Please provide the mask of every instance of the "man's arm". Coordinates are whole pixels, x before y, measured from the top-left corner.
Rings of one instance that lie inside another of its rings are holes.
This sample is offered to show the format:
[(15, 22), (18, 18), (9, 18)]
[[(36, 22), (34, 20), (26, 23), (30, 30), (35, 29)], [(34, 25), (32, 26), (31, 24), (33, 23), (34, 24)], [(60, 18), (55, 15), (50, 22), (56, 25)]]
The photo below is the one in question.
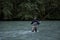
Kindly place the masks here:
[(41, 23), (37, 22), (38, 25)]
[(37, 21), (38, 26), (40, 24), (38, 20)]
[(31, 23), (32, 25), (34, 21), (32, 21)]

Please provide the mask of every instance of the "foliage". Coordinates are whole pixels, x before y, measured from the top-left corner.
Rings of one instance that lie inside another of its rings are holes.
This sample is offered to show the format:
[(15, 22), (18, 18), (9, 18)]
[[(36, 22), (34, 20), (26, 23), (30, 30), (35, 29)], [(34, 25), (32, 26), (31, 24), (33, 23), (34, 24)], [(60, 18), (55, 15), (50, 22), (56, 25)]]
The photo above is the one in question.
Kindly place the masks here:
[(32, 20), (35, 16), (39, 18), (37, 19), (42, 19), (40, 20), (44, 19), (42, 20), (49, 19), (60, 19), (60, 15), (59, 17), (60, 13), (59, 10), (60, 12), (60, 7), (59, 9), (60, 5), (59, 7), (60, 3), (59, 0), (0, 0), (0, 18), (3, 19), (7, 19), (5, 20), (9, 19), (13, 19), (26, 20)]

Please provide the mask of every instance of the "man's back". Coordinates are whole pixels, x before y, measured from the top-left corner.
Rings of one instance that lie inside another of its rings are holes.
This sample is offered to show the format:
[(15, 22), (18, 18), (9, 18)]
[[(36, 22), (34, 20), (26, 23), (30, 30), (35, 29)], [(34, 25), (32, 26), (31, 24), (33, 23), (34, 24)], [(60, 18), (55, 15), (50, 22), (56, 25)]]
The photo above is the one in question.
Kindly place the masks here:
[(31, 24), (35, 24), (39, 25), (40, 24), (38, 20), (33, 20)]

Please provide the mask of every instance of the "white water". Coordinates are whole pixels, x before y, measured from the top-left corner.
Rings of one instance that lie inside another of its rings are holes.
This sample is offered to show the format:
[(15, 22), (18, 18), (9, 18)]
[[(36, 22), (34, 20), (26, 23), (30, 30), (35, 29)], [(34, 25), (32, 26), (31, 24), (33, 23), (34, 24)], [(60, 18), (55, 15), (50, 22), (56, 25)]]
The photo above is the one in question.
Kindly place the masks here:
[[(35, 33), (36, 32), (31, 32), (30, 30), (26, 31), (20, 30), (18, 31), (10, 31), (0, 32), (0, 36), (5, 37), (16, 37), (20, 35), (23, 35)], [(39, 32), (38, 30), (37, 32)]]

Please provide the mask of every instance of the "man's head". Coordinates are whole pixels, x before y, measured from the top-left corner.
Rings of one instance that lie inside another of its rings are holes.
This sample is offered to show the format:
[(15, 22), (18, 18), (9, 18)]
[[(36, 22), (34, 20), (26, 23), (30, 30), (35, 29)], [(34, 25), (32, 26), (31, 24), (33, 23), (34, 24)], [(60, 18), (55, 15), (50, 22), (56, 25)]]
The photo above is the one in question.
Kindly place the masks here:
[(37, 17), (34, 17), (34, 19), (37, 19)]

